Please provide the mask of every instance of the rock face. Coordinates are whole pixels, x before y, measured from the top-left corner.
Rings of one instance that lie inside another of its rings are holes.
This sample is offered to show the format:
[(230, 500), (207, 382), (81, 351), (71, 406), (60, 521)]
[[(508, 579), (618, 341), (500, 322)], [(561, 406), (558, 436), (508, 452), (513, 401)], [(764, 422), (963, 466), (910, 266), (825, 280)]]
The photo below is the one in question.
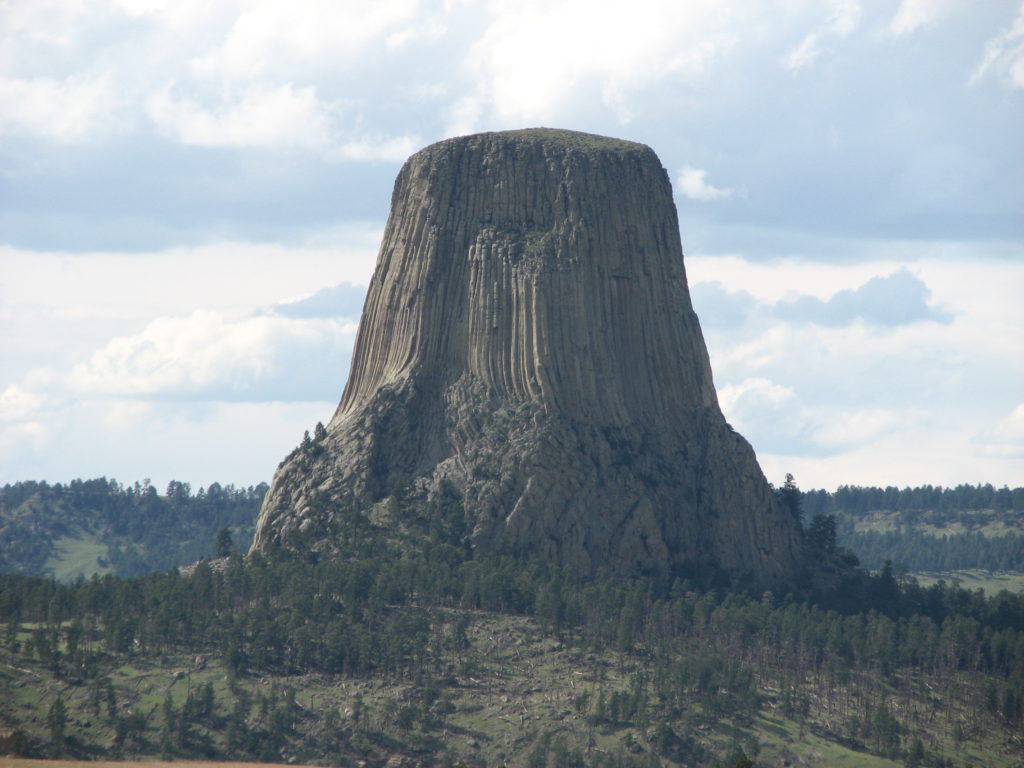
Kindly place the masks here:
[(349, 381), (325, 436), (293, 453), (278, 470), (259, 517), (254, 549), (284, 544), (302, 530), (304, 544), (331, 551), (331, 525), (355, 506), (382, 512), (396, 493), (407, 503), (427, 503), (445, 493), (460, 496), (475, 548), (531, 553), (585, 572), (700, 574), (712, 569), (764, 586), (789, 582), (802, 557), (800, 531), (771, 491), (748, 443), (727, 424), (718, 406), (705, 344), (689, 296), (670, 182), (655, 153), (644, 145), (567, 131), (535, 129), (460, 137), (429, 146), (407, 160), (396, 181), (389, 218), (358, 332)]

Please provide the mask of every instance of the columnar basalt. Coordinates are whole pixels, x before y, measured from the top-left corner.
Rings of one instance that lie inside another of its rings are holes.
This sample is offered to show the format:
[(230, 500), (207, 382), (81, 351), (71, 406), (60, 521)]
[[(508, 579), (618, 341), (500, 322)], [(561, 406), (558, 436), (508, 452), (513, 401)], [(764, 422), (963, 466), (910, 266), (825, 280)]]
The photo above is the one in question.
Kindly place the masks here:
[(764, 585), (787, 583), (801, 560), (801, 533), (770, 490), (749, 444), (727, 424), (718, 406), (706, 347), (688, 293), (677, 217), (668, 176), (650, 147), (566, 130), (535, 129), (459, 137), (429, 146), (406, 161), (396, 181), (389, 219), (363, 312), (348, 381), (340, 405), (315, 451), (298, 451), (281, 465), (261, 512), (254, 549), (290, 542), (299, 530), (325, 552), (334, 548), (330, 525), (352, 508), (379, 509), (396, 493), (413, 503), (453, 490), (462, 497), (474, 547), (538, 555), (585, 572), (672, 574), (717, 571)]

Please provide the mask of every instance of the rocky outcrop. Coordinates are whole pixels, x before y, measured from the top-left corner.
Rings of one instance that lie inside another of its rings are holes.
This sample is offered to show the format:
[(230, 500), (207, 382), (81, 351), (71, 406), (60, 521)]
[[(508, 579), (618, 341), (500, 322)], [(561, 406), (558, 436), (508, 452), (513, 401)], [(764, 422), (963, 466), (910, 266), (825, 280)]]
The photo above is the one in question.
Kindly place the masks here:
[(303, 530), (305, 544), (331, 550), (330, 525), (354, 506), (379, 510), (397, 493), (405, 503), (428, 502), (443, 492), (460, 495), (475, 547), (532, 553), (589, 573), (600, 568), (623, 574), (721, 571), (765, 585), (788, 582), (801, 558), (800, 530), (772, 493), (747, 442), (727, 425), (718, 406), (705, 344), (689, 298), (675, 207), (668, 178), (653, 150), (643, 145), (568, 131), (538, 129), (464, 136), (427, 147), (407, 160), (395, 183), (390, 216), (367, 297), (344, 396), (324, 435), (282, 463), (260, 514), (254, 549), (287, 543)]

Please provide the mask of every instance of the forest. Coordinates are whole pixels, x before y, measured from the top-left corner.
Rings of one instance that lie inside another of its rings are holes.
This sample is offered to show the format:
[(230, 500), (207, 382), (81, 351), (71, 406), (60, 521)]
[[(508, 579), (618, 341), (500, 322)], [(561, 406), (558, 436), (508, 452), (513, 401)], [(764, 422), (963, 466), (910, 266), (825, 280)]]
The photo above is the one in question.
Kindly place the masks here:
[(86, 569), (86, 576), (94, 572), (133, 576), (169, 570), (213, 555), (217, 534), (227, 527), (237, 550), (245, 552), (252, 538), (256, 516), (268, 486), (264, 483), (243, 489), (217, 483), (193, 492), (189, 483), (171, 480), (162, 496), (148, 480), (125, 486), (107, 477), (87, 480), (75, 479), (66, 484), (26, 481), (0, 487), (0, 570), (52, 576), (54, 562), (61, 558), (60, 545), (73, 546), (85, 541), (93, 545), (97, 553)]
[[(333, 534), (349, 544), (342, 560), (284, 551), (223, 557), (191, 568), (128, 578), (110, 574), (64, 583), (34, 574), (0, 575), (3, 683), (12, 694), (0, 710), (0, 721), (25, 755), (289, 760), (344, 765), (405, 755), (423, 764), (605, 766), (780, 764), (809, 744), (884, 761), (864, 765), (1016, 765), (1024, 756), (1024, 597), (1004, 592), (990, 597), (943, 583), (924, 588), (886, 563), (874, 574), (859, 572), (823, 588), (809, 581), (790, 593), (752, 592), (697, 580), (579, 578), (532, 559), (476, 555), (469, 545), (460, 500), (455, 496), (407, 522), (413, 538), (399, 543), (358, 508), (345, 513)], [(805, 531), (819, 559), (847, 562), (851, 555), (837, 542), (838, 523), (802, 494), (811, 516)], [(116, 495), (139, 499), (137, 491), (116, 487)]]
[[(147, 575), (215, 556), (218, 533), (228, 528), (234, 550), (247, 552), (267, 483), (242, 488), (216, 483), (194, 491), (189, 483), (171, 480), (162, 495), (147, 480), (124, 486), (115, 480), (101, 479), (75, 479), (66, 484), (28, 481), (0, 486), (0, 571), (52, 576), (61, 555), (60, 543), (94, 542), (102, 563), (92, 562), (85, 575), (110, 573), (122, 576)], [(953, 488), (926, 486), (913, 488), (840, 486), (836, 491), (813, 490), (800, 492), (801, 515), (809, 527), (815, 518), (834, 517), (838, 544), (853, 551), (866, 569), (879, 570), (887, 560), (908, 571), (940, 571), (977, 568), (1024, 571), (1024, 488), (964, 485)], [(864, 530), (864, 521), (880, 513), (891, 513), (896, 523), (885, 530)], [(1005, 524), (999, 535), (990, 535), (982, 527), (995, 521)]]

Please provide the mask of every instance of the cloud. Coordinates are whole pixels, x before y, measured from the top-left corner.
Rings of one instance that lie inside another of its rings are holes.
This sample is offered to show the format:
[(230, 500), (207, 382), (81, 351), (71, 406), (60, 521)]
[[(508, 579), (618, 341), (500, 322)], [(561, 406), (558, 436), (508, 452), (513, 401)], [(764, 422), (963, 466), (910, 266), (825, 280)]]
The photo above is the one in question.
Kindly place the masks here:
[(817, 32), (811, 32), (806, 35), (803, 40), (783, 57), (782, 63), (785, 68), (794, 71), (802, 69), (813, 63), (821, 53), (820, 39), (821, 35)]
[(1012, 23), (987, 42), (981, 60), (974, 69), (970, 79), (971, 85), (975, 84), (991, 73), (1001, 77), (1014, 88), (1024, 88), (1024, 2), (1022, 2)]
[(208, 404), (165, 402), (155, 404), (124, 398), (75, 399), (44, 414), (45, 421), (29, 424), (0, 425), (0, 484), (32, 479), (65, 482), (74, 478), (113, 477), (129, 482), (148, 477), (156, 487), (163, 488), (172, 478), (205, 486), (213, 482), (251, 485), (270, 480), (279, 460), (300, 442), (304, 428), (311, 431), (317, 421), (328, 422), (335, 404), (322, 402), (227, 402)]
[(691, 298), (694, 306), (699, 308), (700, 321), (703, 327), (709, 328), (733, 330), (742, 327), (750, 316), (758, 310), (758, 301), (747, 291), (730, 291), (719, 281), (695, 283), (690, 290)]
[(185, 145), (212, 148), (248, 149), (252, 148), (277, 149), (301, 148), (318, 152), (327, 159), (338, 161), (402, 161), (418, 147), (420, 140), (414, 136), (359, 136), (343, 135), (342, 124), (343, 109), (336, 103), (325, 103), (319, 99), (313, 86), (294, 87), (291, 83), (275, 87), (260, 85), (247, 86), (239, 96), (215, 108), (209, 108), (193, 100), (175, 98), (172, 88), (165, 88), (147, 101), (147, 114), (162, 135)]
[(858, 0), (832, 0), (829, 17), (820, 25), (806, 34), (799, 44), (786, 53), (782, 60), (783, 67), (796, 72), (812, 64), (822, 52), (822, 41), (828, 36), (842, 38), (849, 36), (859, 25), (862, 12)]
[(703, 323), (714, 329), (736, 329), (743, 326), (748, 318), (760, 316), (762, 322), (771, 316), (792, 323), (813, 323), (824, 326), (839, 327), (848, 326), (859, 321), (878, 328), (892, 328), (924, 322), (949, 323), (954, 319), (951, 312), (930, 302), (931, 292), (924, 281), (904, 267), (889, 275), (872, 277), (858, 288), (840, 290), (825, 300), (814, 295), (793, 293), (774, 302), (759, 300), (747, 291), (729, 291), (718, 281), (695, 283), (690, 293)]
[(238, 99), (217, 110), (209, 109), (190, 99), (176, 99), (168, 87), (151, 97), (147, 104), (147, 113), (162, 134), (183, 144), (206, 147), (301, 147), (321, 149), (332, 144), (330, 106), (322, 104), (317, 98), (315, 88), (311, 86), (297, 88), (289, 84), (274, 88), (258, 85), (247, 87)]
[(888, 24), (887, 31), (890, 36), (897, 38), (908, 36), (922, 29), (936, 24), (964, 6), (963, 0), (902, 0), (899, 7)]
[(417, 36), (426, 37), (439, 34), (433, 24), (423, 23), (405, 24), (415, 18), (420, 6), (416, 0), (393, 0), (371, 3), (360, 0), (296, 0), (287, 4), (271, 0), (251, 3), (235, 20), (221, 45), (192, 61), (192, 71), (201, 76), (214, 76), (226, 80), (249, 79), (267, 74), (323, 64), (323, 58), (333, 61), (353, 58), (377, 39), (395, 40), (404, 33), (405, 42)]
[(930, 292), (926, 284), (907, 269), (902, 269), (891, 275), (872, 278), (859, 288), (841, 290), (826, 301), (807, 295), (793, 297), (776, 303), (771, 310), (776, 316), (792, 321), (810, 322), (833, 326), (847, 325), (859, 320), (881, 327), (892, 327), (927, 321), (949, 323), (952, 318), (949, 312), (929, 305)]
[[(500, 119), (528, 122), (545, 121), (564, 113), (570, 104), (593, 100), (613, 109), (621, 122), (629, 120), (627, 93), (663, 80), (681, 80), (702, 75), (735, 44), (740, 13), (734, 6), (641, 0), (631, 3), (627, 13), (621, 6), (578, 0), (497, 0), (489, 4), (489, 24), (465, 58), (464, 67), (477, 81), (472, 98), (494, 110)], [(464, 104), (458, 111), (464, 115), (474, 112)]]
[[(0, 244), (0, 308), (27, 320), (22, 332), (47, 324), (46, 317), (55, 317), (80, 323), (91, 318), (112, 318), (121, 321), (145, 321), (168, 315), (185, 315), (200, 307), (239, 316), (250, 314), (254, 308), (282, 304), (312, 296), (325, 285), (367, 285), (372, 274), (383, 227), (377, 223), (352, 223), (309, 235), (304, 244), (284, 245), (272, 243), (216, 241), (193, 247), (183, 246), (151, 251), (69, 253), (18, 249)], [(51, 336), (35, 336), (33, 344), (44, 349), (59, 341), (56, 330)], [(10, 340), (0, 333), (0, 349)]]
[(676, 187), (686, 198), (702, 201), (710, 201), (730, 197), (735, 191), (731, 188), (717, 188), (705, 182), (706, 171), (685, 164), (676, 178)]
[(70, 76), (62, 80), (45, 77), (37, 77), (24, 79), (0, 77), (0, 135), (32, 136), (63, 144), (75, 144), (91, 140), (116, 128), (118, 103), (110, 83), (106, 78), (90, 78)]
[(374, 136), (360, 137), (343, 141), (331, 147), (326, 154), (327, 159), (371, 162), (372, 161), (402, 162), (407, 159), (410, 155), (421, 147), (423, 141), (417, 136), (411, 136), (386, 137)]
[(85, 395), (204, 401), (299, 401), (335, 399), (343, 383), (357, 326), (357, 322), (325, 318), (249, 317), (233, 321), (222, 313), (198, 310), (187, 317), (161, 317), (149, 323), (140, 333), (113, 339), (84, 362), (73, 367), (68, 380), (71, 390)]
[(47, 445), (50, 433), (46, 423), (48, 412), (54, 405), (50, 398), (42, 394), (28, 390), (18, 385), (8, 385), (0, 395), (0, 464), (4, 464), (18, 456), (34, 456)]
[(849, 410), (842, 409), (829, 411), (814, 431), (813, 438), (815, 443), (833, 453), (865, 445), (906, 426), (913, 416), (905, 413), (901, 414), (891, 410), (879, 408), (865, 408), (867, 409)]
[(945, 262), (929, 251), (919, 262), (901, 266), (890, 263), (827, 264), (793, 260), (758, 263), (736, 257), (687, 257), (691, 294), (707, 340), (720, 402), (727, 418), (754, 447), (767, 475), (775, 480), (792, 471), (804, 486), (831, 487), (843, 483), (874, 484), (1010, 482), (1024, 470), (1024, 406), (1020, 405), (1019, 384), (1024, 371), (1018, 355), (1022, 316), (1008, 309), (1019, 304), (1013, 288), (1019, 281), (1019, 267), (1012, 262), (962, 259)]
[[(86, 13), (80, 3), (33, 3), (35, 11), (20, 7), (0, 19), (0, 133), (71, 144), (123, 134), (147, 135), (153, 127), (160, 136), (190, 147), (245, 149), (317, 149), (334, 161), (402, 160), (419, 141), (419, 137), (364, 124), (368, 103), (346, 84), (358, 70), (358, 82), (368, 82), (366, 67), (378, 74), (389, 66), (388, 57), (416, 46), (437, 44), (445, 29), (435, 17), (417, 18), (418, 0), (365, 3), (354, 0), (299, 0), (287, 4), (266, 0), (242, 4), (121, 0), (94, 4)], [(381, 91), (367, 85), (366, 93), (376, 99)], [(375, 43), (376, 49), (360, 59)]]
[(350, 283), (343, 283), (336, 286), (322, 289), (307, 298), (277, 304), (269, 310), (270, 314), (293, 318), (360, 318), (366, 295), (367, 287)]
[(980, 444), (983, 454), (1001, 458), (1024, 458), (1024, 402), (1014, 408), (1010, 414), (1002, 418), (993, 427), (981, 431), (974, 442)]
[(764, 377), (752, 377), (718, 388), (719, 402), (728, 421), (759, 449), (770, 453), (820, 457), (836, 455), (869, 444), (895, 432), (906, 429), (920, 419), (917, 411), (902, 411), (875, 407), (851, 408), (835, 404), (816, 404), (808, 401), (806, 393)]
[(791, 451), (802, 452), (808, 449), (812, 426), (803, 410), (796, 392), (791, 388), (764, 377), (749, 377), (738, 383), (718, 387), (719, 402), (726, 418), (744, 437), (761, 450), (786, 453)]
[(24, 389), (17, 385), (9, 385), (0, 395), (0, 422), (7, 422), (22, 421), (36, 414), (46, 402), (46, 398), (42, 395)]

